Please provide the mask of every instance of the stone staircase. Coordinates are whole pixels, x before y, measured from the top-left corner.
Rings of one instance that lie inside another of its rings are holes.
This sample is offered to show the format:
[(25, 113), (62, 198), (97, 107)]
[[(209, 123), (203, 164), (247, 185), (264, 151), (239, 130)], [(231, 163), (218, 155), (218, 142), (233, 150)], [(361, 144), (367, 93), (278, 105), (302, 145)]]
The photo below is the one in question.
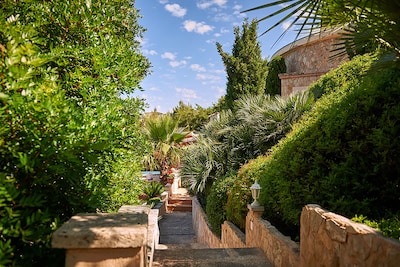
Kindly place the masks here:
[(191, 212), (192, 210), (192, 199), (190, 196), (180, 195), (172, 195), (168, 200), (167, 208), (167, 212), (179, 211), (180, 212)]
[(197, 242), (195, 233), (193, 229), (192, 216), (192, 199), (186, 192), (182, 191), (177, 194), (171, 194), (166, 208), (167, 212), (159, 222), (160, 237), (154, 253), (152, 267), (204, 267), (258, 267), (262, 266), (269, 267), (274, 267), (266, 258), (262, 251), (257, 248), (209, 248), (205, 245)]
[(168, 267), (172, 266), (187, 267), (274, 267), (265, 257), (265, 256), (261, 250), (257, 248), (229, 248), (225, 249), (221, 248), (214, 249), (210, 248), (196, 249), (183, 249), (185, 248), (177, 249), (156, 250), (154, 256), (153, 267)]

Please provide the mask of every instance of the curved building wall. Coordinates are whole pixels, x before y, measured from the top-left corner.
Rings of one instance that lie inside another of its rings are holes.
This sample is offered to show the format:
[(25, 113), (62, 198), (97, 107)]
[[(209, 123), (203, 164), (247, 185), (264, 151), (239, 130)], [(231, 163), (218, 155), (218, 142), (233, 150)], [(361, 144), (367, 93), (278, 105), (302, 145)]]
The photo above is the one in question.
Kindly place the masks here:
[(348, 60), (347, 56), (343, 57), (333, 57), (337, 52), (332, 51), (337, 47), (335, 45), (340, 37), (340, 31), (332, 31), (314, 35), (310, 38), (306, 37), (284, 47), (276, 52), (274, 56), (282, 56), (285, 60), (287, 69), (287, 73), (279, 75), (281, 82), (281, 95), (286, 96), (299, 91), (305, 90), (313, 82), (319, 79), (319, 77), (330, 70), (338, 67), (342, 63)]

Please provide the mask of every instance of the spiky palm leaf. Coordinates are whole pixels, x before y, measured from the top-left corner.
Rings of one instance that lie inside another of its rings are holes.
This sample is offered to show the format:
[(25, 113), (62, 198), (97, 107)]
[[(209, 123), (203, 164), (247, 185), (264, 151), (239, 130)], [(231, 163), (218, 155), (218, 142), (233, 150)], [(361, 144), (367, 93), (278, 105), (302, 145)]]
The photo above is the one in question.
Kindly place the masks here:
[(284, 5), (283, 7), (258, 20), (262, 21), (280, 15), (285, 15), (278, 22), (274, 24), (263, 33), (264, 34), (284, 23), (294, 19), (290, 24), (290, 26), (282, 35), (295, 26), (297, 27), (297, 32), (296, 40), (303, 34), (310, 36), (316, 32), (320, 32), (326, 29), (341, 28), (346, 32), (337, 50), (342, 53), (350, 49), (351, 53), (357, 53), (365, 50), (365, 46), (372, 48), (378, 46), (382, 47), (392, 54), (391, 60), (398, 60), (400, 56), (400, 0), (281, 0), (242, 11), (245, 12), (269, 8)]

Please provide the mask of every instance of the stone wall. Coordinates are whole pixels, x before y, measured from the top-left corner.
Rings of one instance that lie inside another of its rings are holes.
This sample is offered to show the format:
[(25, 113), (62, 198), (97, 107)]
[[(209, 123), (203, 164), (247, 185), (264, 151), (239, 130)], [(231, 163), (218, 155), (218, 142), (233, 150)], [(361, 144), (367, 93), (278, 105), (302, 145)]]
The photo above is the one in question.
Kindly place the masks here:
[(281, 55), (285, 60), (287, 69), (287, 73), (295, 73), (299, 74), (306, 73), (311, 73), (326, 72), (339, 66), (347, 58), (339, 57), (332, 57), (338, 52), (332, 52), (336, 48), (335, 44), (340, 36), (336, 33), (333, 34), (317, 35), (307, 42), (308, 37), (306, 37), (304, 41), (298, 40), (300, 41), (289, 45), (289, 50), (283, 52)]
[(119, 266), (133, 266), (144, 267), (148, 266), (148, 227), (149, 223), (148, 216), (149, 209), (140, 209), (134, 213), (129, 211), (111, 214), (107, 213), (90, 213), (78, 214), (74, 216), (53, 233), (52, 240), (52, 247), (66, 249), (65, 267), (85, 267), (96, 266), (100, 267)]
[(332, 51), (337, 47), (335, 45), (340, 37), (340, 31), (333, 31), (315, 35), (310, 38), (306, 37), (284, 47), (275, 53), (273, 57), (278, 55), (282, 56), (285, 60), (287, 71), (286, 73), (279, 76), (281, 80), (281, 96), (287, 96), (295, 92), (304, 90), (313, 82), (319, 79), (319, 77), (332, 69), (337, 68), (342, 63), (348, 60), (347, 56), (335, 57), (336, 52)]
[(232, 223), (228, 221), (226, 221), (222, 224), (221, 229), (221, 238), (222, 246), (225, 248), (241, 248), (248, 247), (246, 244), (246, 235), (237, 227)]
[(196, 235), (197, 242), (204, 244), (211, 248), (222, 248), (222, 243), (219, 237), (214, 234), (211, 230), (208, 223), (207, 218), (201, 206), (196, 197), (194, 197), (192, 201), (192, 219), (194, 231)]
[(206, 215), (200, 205), (196, 197), (194, 197), (192, 204), (192, 212), (193, 226), (196, 236), (197, 241), (211, 248), (242, 248), (246, 247), (246, 237), (244, 233), (240, 231), (240, 229), (230, 222), (226, 221), (222, 224), (221, 229), (221, 239), (215, 234), (211, 231)]
[(316, 205), (308, 205), (303, 208), (301, 216), (301, 233), (300, 238), (301, 242), (300, 247), (301, 266), (305, 267), (310, 266), (361, 266), (365, 267), (386, 266), (399, 266), (400, 262), (400, 243), (393, 239), (384, 237), (377, 231), (365, 225), (353, 222), (342, 216), (327, 211)]
[(262, 210), (256, 211), (249, 210), (246, 219), (246, 245), (250, 247), (257, 247), (261, 249), (272, 264), (276, 267), (299, 266), (300, 264), (300, 260), (299, 245), (286, 236), (281, 233), (269, 222), (261, 218)]
[(319, 79), (321, 75), (325, 74), (325, 72), (323, 73), (319, 73), (297, 74), (280, 74), (279, 77), (281, 81), (281, 95), (284, 96), (288, 96), (294, 93), (306, 90), (311, 84)]
[(301, 215), (301, 223), (300, 245), (281, 233), (269, 222), (261, 218), (263, 208), (257, 209), (250, 206), (246, 219), (246, 234), (242, 233), (238, 228), (231, 223), (226, 221), (222, 226), (221, 239), (212, 233), (207, 222), (206, 216), (196, 198), (193, 198), (193, 223), (198, 241), (212, 248), (223, 248), (256, 247), (261, 249), (268, 259), (276, 267), (291, 267), (328, 266), (332, 267), (347, 266), (354, 266), (373, 267), (377, 266), (392, 267), (399, 266), (400, 260), (400, 243), (396, 240), (382, 236), (379, 232), (365, 225), (353, 222), (345, 217), (329, 212), (316, 205), (308, 205), (303, 208)]

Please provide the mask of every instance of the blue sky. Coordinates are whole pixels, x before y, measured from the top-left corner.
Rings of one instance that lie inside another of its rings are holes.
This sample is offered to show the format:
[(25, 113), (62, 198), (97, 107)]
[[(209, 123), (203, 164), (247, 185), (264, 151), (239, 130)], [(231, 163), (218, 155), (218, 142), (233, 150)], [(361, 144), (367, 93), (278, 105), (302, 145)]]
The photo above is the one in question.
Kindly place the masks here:
[[(273, 10), (254, 11), (246, 13), (240, 11), (271, 2), (267, 0), (135, 0), (135, 6), (143, 17), (139, 20), (139, 24), (147, 29), (141, 42), (142, 46), (142, 52), (152, 63), (151, 73), (141, 84), (143, 91), (138, 92), (134, 95), (144, 99), (148, 105), (147, 111), (157, 110), (164, 113), (170, 111), (182, 101), (193, 106), (197, 104), (203, 107), (208, 107), (217, 102), (219, 98), (225, 94), (227, 80), (225, 70), (220, 56), (216, 47), (216, 42), (222, 43), (224, 52), (231, 53), (234, 40), (233, 27), (241, 27), (245, 18), (248, 17), (249, 21), (269, 14)], [(259, 37), (263, 57), (270, 59), (274, 52), (283, 46), (294, 40), (294, 34), (289, 34), (275, 45), (274, 44), (286, 26), (282, 25), (267, 34)], [(259, 23), (259, 35), (277, 20), (269, 20)]]

